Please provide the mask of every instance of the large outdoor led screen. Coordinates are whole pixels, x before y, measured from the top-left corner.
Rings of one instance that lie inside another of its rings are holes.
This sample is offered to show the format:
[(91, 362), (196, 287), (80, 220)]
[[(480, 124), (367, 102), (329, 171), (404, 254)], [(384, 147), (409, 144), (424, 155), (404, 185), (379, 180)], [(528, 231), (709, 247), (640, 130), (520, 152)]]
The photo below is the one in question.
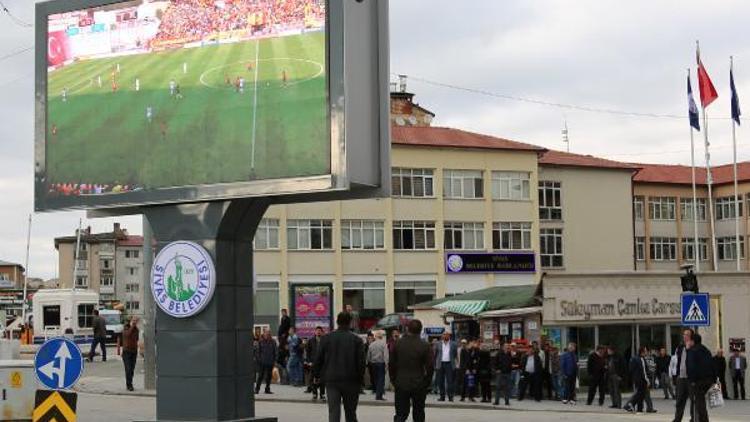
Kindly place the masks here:
[[(332, 186), (333, 139), (329, 95), (327, 0), (141, 0), (113, 3), (50, 14), (46, 17), (47, 31), (45, 110), (43, 140), (37, 139), (36, 170), (37, 209), (109, 207), (132, 204), (176, 202), (238, 196), (249, 193), (275, 194), (298, 182), (321, 190)], [(284, 189), (273, 182), (287, 182)]]

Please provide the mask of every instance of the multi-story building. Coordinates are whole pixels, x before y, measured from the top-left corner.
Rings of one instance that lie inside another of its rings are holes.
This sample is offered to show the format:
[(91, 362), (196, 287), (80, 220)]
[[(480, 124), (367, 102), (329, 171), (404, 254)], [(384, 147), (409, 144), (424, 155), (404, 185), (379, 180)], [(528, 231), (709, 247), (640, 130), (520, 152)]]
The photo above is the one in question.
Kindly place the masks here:
[(0, 288), (9, 289), (18, 289), (23, 288), (23, 285), (25, 277), (25, 270), (23, 266), (19, 264), (0, 260)]
[[(636, 264), (639, 270), (675, 270), (685, 263), (695, 264), (695, 237), (697, 223), (699, 267), (701, 271), (737, 271), (736, 221), (739, 217), (740, 249), (740, 270), (745, 271), (750, 268), (746, 242), (748, 231), (747, 201), (750, 201), (750, 163), (739, 163), (738, 168), (739, 216), (737, 217), (735, 208), (733, 168), (731, 164), (712, 168), (712, 196), (709, 201), (705, 169), (696, 168), (697, 222), (694, 218), (692, 182), (692, 169), (686, 166), (645, 164), (634, 178), (633, 191), (633, 208)], [(713, 266), (712, 230), (711, 217), (714, 221), (717, 269)]]
[(121, 228), (119, 223), (115, 223), (112, 232), (100, 233), (91, 233), (90, 227), (80, 233), (80, 244), (78, 235), (55, 238), (55, 244), (59, 259), (59, 288), (71, 288), (90, 289), (99, 293), (101, 304), (107, 306), (122, 304), (128, 313), (139, 314), (143, 312), (143, 240), (141, 236), (128, 235), (127, 230)]
[[(632, 179), (636, 166), (585, 156), (553, 151), (527, 144), (451, 128), (430, 126), (434, 114), (413, 103), (413, 94), (399, 92), (392, 94), (392, 194), (390, 198), (273, 206), (268, 210), (255, 237), (256, 298), (255, 303), (256, 322), (276, 326), (280, 308), (290, 307), (290, 289), (300, 284), (323, 283), (332, 285), (335, 311), (349, 304), (360, 313), (360, 320), (372, 322), (387, 313), (408, 311), (410, 306), (428, 300), (496, 286), (535, 284), (546, 271), (633, 270)], [(531, 255), (535, 265), (532, 271), (506, 272), (454, 272), (447, 269), (446, 256), (455, 253), (509, 256), (515, 254)], [(596, 204), (591, 203), (592, 191), (597, 193)]]

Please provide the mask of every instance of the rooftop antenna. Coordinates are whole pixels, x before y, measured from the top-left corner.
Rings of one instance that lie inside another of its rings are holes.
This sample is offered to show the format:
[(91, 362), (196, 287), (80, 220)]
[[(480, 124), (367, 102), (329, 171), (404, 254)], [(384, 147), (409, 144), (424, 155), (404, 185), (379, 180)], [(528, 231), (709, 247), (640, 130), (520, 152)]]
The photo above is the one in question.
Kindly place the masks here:
[(399, 90), (402, 94), (407, 92), (407, 82), (408, 76), (404, 74), (400, 74), (399, 76), (398, 74), (399, 82)]
[(569, 132), (567, 123), (567, 119), (565, 117), (564, 122), (564, 126), (562, 130), (562, 140), (566, 145), (567, 152), (570, 153), (570, 147)]

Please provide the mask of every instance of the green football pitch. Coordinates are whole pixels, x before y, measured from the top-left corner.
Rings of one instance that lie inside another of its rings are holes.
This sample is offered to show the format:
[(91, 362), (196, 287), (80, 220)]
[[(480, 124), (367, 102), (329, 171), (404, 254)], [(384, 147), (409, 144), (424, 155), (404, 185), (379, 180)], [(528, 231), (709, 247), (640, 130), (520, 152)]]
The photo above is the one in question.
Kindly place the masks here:
[[(130, 56), (81, 61), (50, 73), (48, 83), (48, 125), (46, 170), (48, 183), (87, 183), (139, 185), (147, 189), (329, 174), (330, 154), (325, 66), (325, 35), (321, 32), (306, 34)], [(179, 87), (179, 95), (169, 89), (172, 81)], [(238, 78), (244, 78), (244, 89), (237, 89)], [(117, 90), (111, 85), (114, 73)]]

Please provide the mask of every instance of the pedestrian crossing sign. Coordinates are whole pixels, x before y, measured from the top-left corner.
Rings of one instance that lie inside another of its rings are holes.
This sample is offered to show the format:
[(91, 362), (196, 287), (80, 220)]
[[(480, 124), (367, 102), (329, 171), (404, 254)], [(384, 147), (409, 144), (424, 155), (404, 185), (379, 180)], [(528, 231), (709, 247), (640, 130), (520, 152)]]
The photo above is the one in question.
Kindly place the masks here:
[(710, 326), (710, 299), (708, 293), (683, 293), (681, 296), (681, 305), (682, 325), (687, 326)]

